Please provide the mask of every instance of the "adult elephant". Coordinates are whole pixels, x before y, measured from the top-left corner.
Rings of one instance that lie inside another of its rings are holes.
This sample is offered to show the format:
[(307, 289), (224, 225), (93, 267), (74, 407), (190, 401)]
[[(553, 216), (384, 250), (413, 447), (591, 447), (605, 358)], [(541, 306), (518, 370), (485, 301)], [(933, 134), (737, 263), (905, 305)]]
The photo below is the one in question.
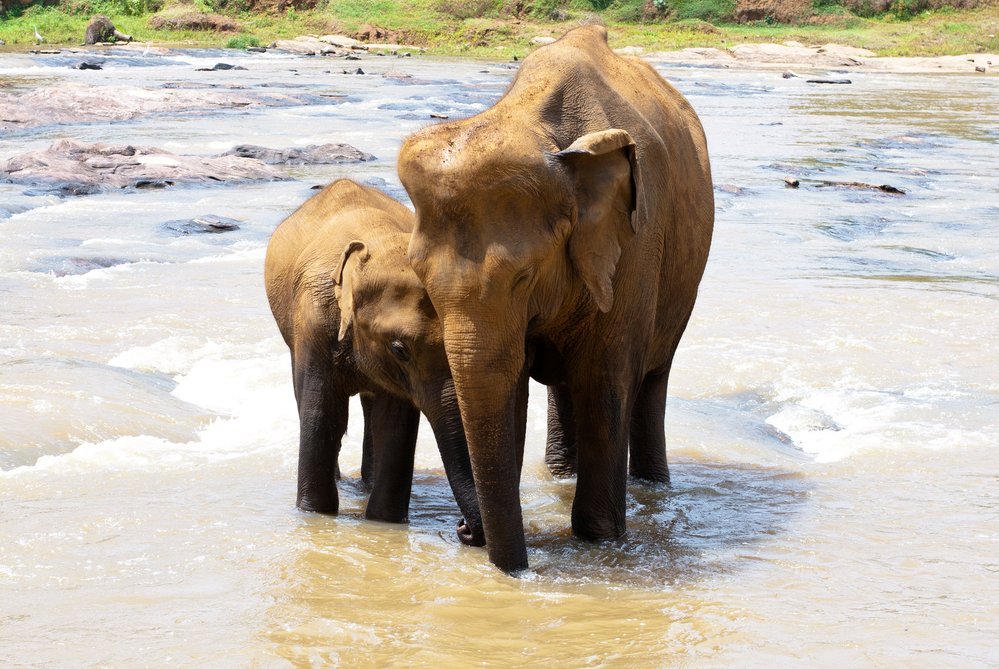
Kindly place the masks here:
[(631, 474), (651, 481), (668, 481), (664, 431), (666, 385), (673, 357), (690, 315), (709, 250), (715, 212), (706, 139), (692, 106), (645, 62), (613, 54), (603, 27), (586, 25), (526, 57), (514, 82), (495, 106), (471, 118), (425, 128), (407, 139), (399, 155), (399, 174), (416, 207), (417, 220), (408, 254), (443, 323), (445, 346), (466, 431), (490, 560), (503, 571), (515, 571), (528, 566), (519, 493), (517, 445), (519, 391), (530, 363), (530, 373), (553, 388), (553, 408), (572, 418), (570, 431), (576, 443), (577, 486), (572, 511), (573, 533), (591, 540), (616, 538), (624, 532), (630, 436)]
[(414, 216), (409, 209), (383, 193), (345, 179), (332, 183), (305, 203), (277, 227), (269, 242), (265, 263), (265, 282), (269, 302), (279, 329), (291, 352), (294, 387), (300, 420), (297, 506), (305, 510), (336, 514), (340, 505), (336, 486), (338, 453), (347, 424), (349, 396), (360, 393), (364, 417), (362, 479), (372, 488), (364, 516), (387, 522), (405, 522), (409, 507), (419, 416), (421, 409), (433, 429), (452, 490), (464, 517), (457, 530), (462, 543), (482, 546), (483, 536), (467, 449), (437, 315), (406, 257)]

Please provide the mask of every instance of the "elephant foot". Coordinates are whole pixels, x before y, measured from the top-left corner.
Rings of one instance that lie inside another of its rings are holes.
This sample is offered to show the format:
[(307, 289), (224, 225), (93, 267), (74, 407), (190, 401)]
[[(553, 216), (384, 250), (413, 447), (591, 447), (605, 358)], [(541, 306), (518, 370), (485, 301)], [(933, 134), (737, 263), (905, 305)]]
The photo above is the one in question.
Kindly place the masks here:
[(466, 546), (481, 547), (485, 545), (485, 540), (484, 533), (481, 527), (471, 528), (464, 518), (457, 524), (457, 535), (460, 542)]
[(326, 515), (338, 515), (338, 503), (327, 501), (314, 501), (307, 499), (300, 499), (296, 505), (301, 511), (309, 513), (316, 513)]
[(670, 487), (670, 479), (668, 470), (664, 476), (659, 475), (653, 476), (642, 474), (631, 474), (630, 479), (636, 484), (653, 489), (665, 489)]
[(545, 462), (551, 475), (556, 479), (566, 479), (575, 477), (577, 473), (576, 468), (574, 463), (559, 463)]
[(577, 461), (574, 443), (570, 448), (560, 443), (556, 443), (550, 440), (546, 447), (544, 461), (549, 471), (554, 478), (559, 479), (571, 478), (577, 475)]
[(669, 486), (670, 480), (670, 473), (665, 457), (644, 457), (632, 451), (629, 460), (629, 475), (632, 480), (641, 484), (652, 485), (664, 484)]
[(619, 539), (626, 533), (626, 526), (623, 512), (619, 514), (607, 515), (603, 514), (586, 517), (574, 510), (571, 521), (573, 534), (577, 537), (586, 541), (597, 542), (611, 541)]

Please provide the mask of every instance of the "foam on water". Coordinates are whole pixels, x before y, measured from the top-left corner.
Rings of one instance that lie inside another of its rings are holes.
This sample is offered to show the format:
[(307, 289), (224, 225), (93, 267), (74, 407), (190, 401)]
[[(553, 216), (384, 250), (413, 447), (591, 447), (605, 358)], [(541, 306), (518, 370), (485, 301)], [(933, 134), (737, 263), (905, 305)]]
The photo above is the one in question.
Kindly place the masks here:
[(260, 451), (283, 450), (297, 442), (297, 419), (291, 397), (290, 375), (276, 342), (268, 339), (255, 346), (246, 347), (192, 337), (172, 337), (147, 346), (131, 348), (112, 358), (109, 364), (146, 373), (170, 374), (176, 384), (171, 393), (177, 399), (218, 416), (197, 432), (192, 441), (178, 442), (148, 435), (130, 435), (94, 442), (81, 443), (69, 453), (43, 456), (32, 466), (18, 467), (3, 474), (18, 477), (44, 472), (66, 474), (126, 469), (149, 470), (160, 467), (189, 468), (204, 462), (252, 456)]
[(116, 265), (109, 267), (95, 268), (83, 274), (69, 274), (53, 277), (53, 284), (59, 288), (72, 291), (83, 291), (94, 286), (94, 284), (111, 283), (121, 276), (152, 265), (163, 264), (150, 261), (140, 261)]

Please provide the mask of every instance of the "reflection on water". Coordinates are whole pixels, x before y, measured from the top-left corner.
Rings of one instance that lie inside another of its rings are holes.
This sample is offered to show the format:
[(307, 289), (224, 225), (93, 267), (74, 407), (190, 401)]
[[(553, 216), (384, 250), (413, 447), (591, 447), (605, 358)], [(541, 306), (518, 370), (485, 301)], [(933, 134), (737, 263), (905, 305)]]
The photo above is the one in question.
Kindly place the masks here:
[(909, 87), (897, 77), (890, 82), (880, 77), (871, 77), (860, 92), (854, 87), (842, 92), (829, 90), (826, 94), (803, 97), (797, 100), (797, 109), (811, 116), (833, 116), (863, 122), (874, 120), (879, 123), (896, 122), (914, 130), (900, 136), (868, 141), (880, 149), (918, 148), (933, 149), (935, 144), (932, 134), (977, 141), (995, 141), (996, 129), (993, 121), (996, 111), (989, 94), (995, 95), (997, 86), (993, 78), (966, 79), (961, 85), (929, 89), (917, 86)]
[(671, 487), (663, 488), (632, 486), (628, 493), (628, 535), (619, 541), (595, 544), (575, 539), (567, 529), (574, 487), (568, 482), (552, 485), (550, 504), (526, 505), (528, 510), (558, 522), (534, 527), (541, 532), (530, 536), (532, 570), (541, 578), (569, 583), (590, 582), (652, 590), (665, 590), (681, 587), (718, 573), (732, 570), (731, 551), (784, 531), (806, 500), (807, 482), (796, 473), (750, 467), (727, 467), (689, 462), (673, 465)]
[[(774, 73), (660, 65), (700, 113), (709, 137), (719, 220), (699, 301), (671, 375), (666, 429), (673, 479), (671, 487), (629, 486), (627, 536), (593, 545), (570, 535), (573, 481), (553, 481), (544, 466), (545, 390), (532, 387), (522, 492), (531, 569), (514, 580), (489, 567), (484, 551), (461, 546), (454, 535), (458, 514), (426, 424), (421, 431), (409, 525), (394, 526), (363, 521), (365, 497), (357, 483), (362, 432), (355, 403), (341, 456), (343, 513), (335, 519), (294, 510), (298, 426), (286, 351), (267, 308), (261, 273), (271, 230), (321, 184), (346, 175), (407, 200), (393, 167), (402, 138), (426, 124), (478, 112), (500, 96), (516, 66), (369, 56), (356, 76), (333, 59), (207, 51), (152, 54), (104, 50), (105, 71), (80, 72), (46, 56), (0, 56), (0, 94), (58, 85), (117, 86), (126, 91), (229, 91), (253, 97), (254, 104), (233, 109), (184, 109), (140, 116), (123, 123), (64, 123), (5, 132), (0, 158), (45, 147), (58, 138), (158, 146), (175, 152), (210, 156), (247, 142), (279, 149), (345, 141), (378, 158), (359, 165), (296, 166), (284, 182), (58, 197), (0, 184), (0, 656), (11, 666), (548, 666), (816, 666), (995, 667), (999, 627), (995, 526), (997, 406), (999, 262), (995, 243), (999, 187), (994, 161), (999, 95), (994, 77), (851, 75), (851, 87), (815, 87)], [(240, 226), (215, 235), (176, 235), (165, 224), (207, 216), (238, 220)], [(809, 186), (808, 179), (894, 185), (906, 195)], [(248, 69), (199, 73), (221, 61)], [(788, 174), (803, 179), (799, 190), (784, 187)]]
[(405, 657), (417, 664), (432, 661), (454, 664), (504, 662), (514, 655), (536, 662), (573, 659), (573, 666), (602, 666), (609, 660), (661, 664), (737, 632), (730, 612), (720, 603), (689, 596), (691, 588), (708, 579), (737, 575), (746, 546), (784, 532), (807, 499), (807, 481), (799, 475), (777, 470), (684, 462), (674, 465), (672, 489), (632, 486), (629, 492), (628, 535), (619, 541), (594, 544), (573, 539), (565, 527), (571, 504), (571, 483), (531, 482), (524, 493), (531, 570), (516, 580), (500, 578), (484, 563), (484, 551), (459, 547), (450, 524), (441, 524), (441, 516), (454, 518), (454, 505), (444, 476), (419, 475), (414, 488), (414, 512), (408, 527), (368, 524), (359, 537), (360, 523), (351, 512), (336, 520), (304, 515), (290, 539), (296, 546), (296, 557), (285, 569), (269, 615), (276, 623), (266, 635), (278, 655), (294, 662), (339, 662), (346, 666), (363, 665), (375, 658)]

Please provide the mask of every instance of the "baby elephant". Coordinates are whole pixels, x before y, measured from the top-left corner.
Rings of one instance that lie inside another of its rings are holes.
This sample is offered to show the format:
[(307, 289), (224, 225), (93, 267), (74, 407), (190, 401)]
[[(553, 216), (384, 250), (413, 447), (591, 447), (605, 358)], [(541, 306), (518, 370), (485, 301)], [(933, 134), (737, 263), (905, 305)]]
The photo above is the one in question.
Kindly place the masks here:
[(304, 510), (333, 514), (338, 513), (337, 460), (348, 417), (348, 397), (360, 393), (364, 415), (364, 447), (361, 478), (372, 488), (365, 517), (388, 522), (405, 522), (408, 513), (420, 410), (426, 415), (435, 435), (451, 487), (464, 518), (457, 531), (462, 543), (483, 546), (484, 538), (464, 432), (444, 348), (440, 323), (424, 288), (409, 265), (407, 251), (415, 217), (410, 210), (383, 193), (348, 180), (338, 180), (308, 200), (276, 228), (268, 245), (265, 268), (266, 290), (273, 315), (291, 353), (293, 379), (300, 420), (300, 439), (297, 504)]

